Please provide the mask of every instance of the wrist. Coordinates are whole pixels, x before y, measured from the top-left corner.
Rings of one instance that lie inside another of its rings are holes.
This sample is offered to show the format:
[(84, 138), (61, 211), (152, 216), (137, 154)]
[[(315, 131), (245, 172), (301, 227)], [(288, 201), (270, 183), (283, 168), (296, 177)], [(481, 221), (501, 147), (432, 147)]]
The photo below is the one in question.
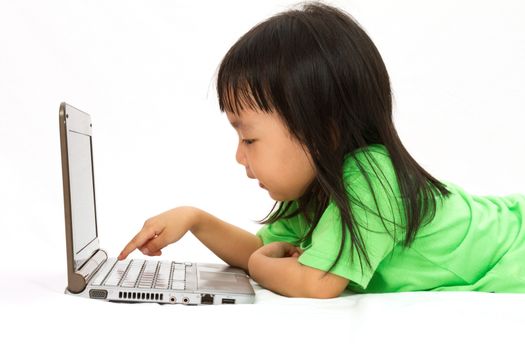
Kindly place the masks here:
[(200, 229), (200, 224), (202, 220), (202, 210), (199, 209), (194, 207), (188, 206), (184, 206), (177, 209), (184, 211), (182, 213), (183, 217), (187, 220), (187, 229), (194, 234), (196, 234)]

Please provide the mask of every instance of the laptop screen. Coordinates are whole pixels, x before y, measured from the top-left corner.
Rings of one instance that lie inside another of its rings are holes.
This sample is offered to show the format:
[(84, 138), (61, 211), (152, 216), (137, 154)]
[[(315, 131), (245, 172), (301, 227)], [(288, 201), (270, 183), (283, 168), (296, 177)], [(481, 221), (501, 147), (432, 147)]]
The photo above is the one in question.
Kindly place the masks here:
[(79, 254), (90, 242), (97, 238), (97, 230), (95, 208), (95, 200), (92, 161), (92, 153), (91, 136), (74, 131), (68, 129), (68, 151), (71, 205), (72, 224), (73, 234), (73, 249), (75, 255)]

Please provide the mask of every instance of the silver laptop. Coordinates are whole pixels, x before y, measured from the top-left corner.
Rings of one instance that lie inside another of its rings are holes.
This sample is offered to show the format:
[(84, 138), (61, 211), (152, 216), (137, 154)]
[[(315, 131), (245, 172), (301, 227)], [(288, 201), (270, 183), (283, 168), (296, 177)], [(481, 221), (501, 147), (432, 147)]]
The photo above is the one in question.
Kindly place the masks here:
[(97, 221), (93, 168), (92, 138), (92, 122), (89, 115), (65, 103), (61, 103), (59, 112), (64, 200), (67, 266), (68, 283), (65, 293), (90, 298), (110, 301), (197, 304), (223, 304), (254, 303), (255, 294), (246, 273), (241, 269), (219, 264), (194, 263), (146, 259), (131, 259), (119, 261), (115, 258), (109, 258), (107, 253), (100, 248)]

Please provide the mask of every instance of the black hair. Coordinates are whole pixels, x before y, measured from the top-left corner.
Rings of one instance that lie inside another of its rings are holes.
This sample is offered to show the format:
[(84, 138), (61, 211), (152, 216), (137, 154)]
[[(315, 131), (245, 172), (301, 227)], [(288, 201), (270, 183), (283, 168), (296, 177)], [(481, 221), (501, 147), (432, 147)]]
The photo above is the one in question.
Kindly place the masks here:
[[(370, 261), (353, 215), (349, 201), (352, 197), (345, 188), (342, 168), (346, 156), (373, 144), (384, 145), (392, 161), (404, 206), (404, 216), (406, 223), (405, 247), (409, 247), (414, 240), (419, 227), (429, 222), (436, 214), (436, 195), (448, 196), (449, 191), (417, 163), (404, 147), (394, 126), (392, 112), (392, 96), (389, 77), (384, 63), (375, 45), (358, 23), (347, 13), (331, 6), (315, 2), (301, 4), (300, 8), (282, 12), (253, 27), (232, 46), (221, 62), (217, 78), (217, 89), (220, 109), (238, 114), (244, 107), (270, 113), (276, 110), (290, 132), (307, 148), (316, 171), (316, 177), (304, 195), (295, 201), (276, 202), (270, 213), (261, 223), (269, 223), (303, 214), (310, 226), (302, 240), (310, 238), (329, 202), (334, 202), (340, 212), (342, 233), (339, 252), (330, 269), (335, 265), (341, 256), (346, 239), (350, 238), (352, 253), (355, 248), (359, 255), (362, 269), (362, 257), (371, 266)], [(377, 205), (377, 199), (366, 171), (360, 161), (354, 157), (359, 168), (363, 173)], [(370, 165), (371, 157), (366, 156)], [(429, 221), (423, 223), (425, 216)]]

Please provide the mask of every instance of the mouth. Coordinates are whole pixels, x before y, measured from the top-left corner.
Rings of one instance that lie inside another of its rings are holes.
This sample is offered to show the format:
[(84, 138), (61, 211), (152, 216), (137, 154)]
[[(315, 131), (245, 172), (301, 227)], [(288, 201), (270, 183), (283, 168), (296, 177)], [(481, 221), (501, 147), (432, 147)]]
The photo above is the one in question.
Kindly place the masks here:
[(259, 186), (264, 189), (267, 189), (263, 184), (259, 182)]

